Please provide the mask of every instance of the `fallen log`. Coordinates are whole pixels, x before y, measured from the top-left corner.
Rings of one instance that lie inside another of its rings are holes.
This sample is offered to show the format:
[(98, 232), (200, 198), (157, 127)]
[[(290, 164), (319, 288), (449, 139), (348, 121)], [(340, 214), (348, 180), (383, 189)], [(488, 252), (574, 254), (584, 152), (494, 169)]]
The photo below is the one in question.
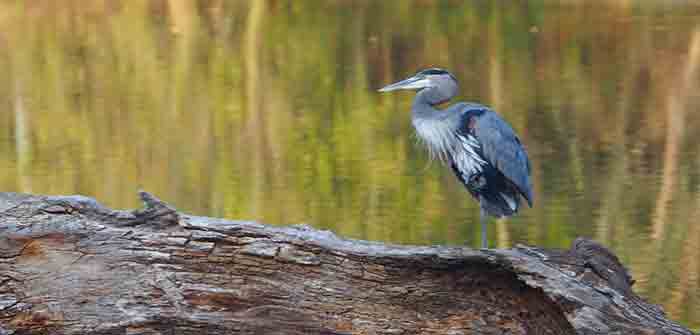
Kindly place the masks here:
[(146, 207), (132, 211), (112, 210), (85, 196), (41, 196), (0, 192), (0, 335), (14, 334), (693, 334), (688, 330), (666, 318), (662, 309), (639, 298), (631, 289), (633, 281), (615, 255), (595, 242), (578, 238), (568, 250), (548, 250), (524, 246), (503, 250), (477, 250), (461, 247), (392, 245), (339, 238), (332, 233), (304, 226), (276, 227), (245, 221), (234, 221), (183, 214), (146, 192), (139, 193)]

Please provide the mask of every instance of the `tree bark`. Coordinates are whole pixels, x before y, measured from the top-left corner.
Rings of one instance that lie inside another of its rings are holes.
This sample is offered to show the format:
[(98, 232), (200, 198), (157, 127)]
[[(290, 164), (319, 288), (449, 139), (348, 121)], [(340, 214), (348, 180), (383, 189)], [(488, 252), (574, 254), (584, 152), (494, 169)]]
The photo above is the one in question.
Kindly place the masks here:
[(307, 226), (275, 227), (247, 221), (232, 221), (183, 214), (147, 193), (140, 193), (146, 207), (132, 211), (111, 210), (84, 196), (40, 196), (0, 192), (0, 335), (11, 334), (693, 334), (665, 316), (661, 308), (643, 301), (631, 290), (632, 279), (611, 251), (592, 241), (578, 238), (569, 250), (548, 250), (524, 246), (501, 250), (437, 246), (402, 246), (339, 238), (329, 231), (318, 231)]

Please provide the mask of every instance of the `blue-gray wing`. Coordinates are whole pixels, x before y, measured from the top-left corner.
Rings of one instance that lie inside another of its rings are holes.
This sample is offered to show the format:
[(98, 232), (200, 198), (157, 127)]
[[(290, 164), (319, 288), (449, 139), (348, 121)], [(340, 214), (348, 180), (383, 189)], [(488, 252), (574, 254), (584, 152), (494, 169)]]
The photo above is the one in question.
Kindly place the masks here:
[(487, 111), (475, 118), (470, 125), (475, 136), (480, 143), (483, 155), (490, 164), (495, 167), (518, 188), (520, 192), (526, 199), (531, 208), (533, 199), (532, 190), (529, 178), (530, 174), (530, 164), (528, 156), (520, 141), (511, 127), (497, 114), (490, 110)]

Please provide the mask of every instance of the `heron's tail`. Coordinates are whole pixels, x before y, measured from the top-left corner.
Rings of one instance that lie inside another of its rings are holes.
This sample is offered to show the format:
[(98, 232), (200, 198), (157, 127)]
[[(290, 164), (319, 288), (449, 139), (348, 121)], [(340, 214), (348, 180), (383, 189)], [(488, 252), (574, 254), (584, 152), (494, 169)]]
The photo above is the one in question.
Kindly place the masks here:
[(485, 192), (481, 195), (481, 199), (480, 203), (482, 207), (486, 212), (488, 214), (495, 217), (504, 217), (511, 216), (517, 213), (521, 205), (519, 192), (514, 189), (506, 189), (504, 190), (499, 190), (495, 192)]

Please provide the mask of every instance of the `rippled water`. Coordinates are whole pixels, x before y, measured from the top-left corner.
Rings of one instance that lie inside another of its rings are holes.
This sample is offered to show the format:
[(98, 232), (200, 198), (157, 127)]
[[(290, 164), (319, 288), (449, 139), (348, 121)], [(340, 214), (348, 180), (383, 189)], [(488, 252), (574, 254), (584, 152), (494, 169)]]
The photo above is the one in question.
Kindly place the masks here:
[(529, 151), (533, 167), (536, 206), (509, 220), (492, 223), (489, 234), (496, 247), (507, 247), (517, 243), (566, 248), (578, 235), (593, 238), (612, 248), (635, 275), (637, 292), (664, 306), (671, 317), (697, 329), (700, 325), (700, 225), (699, 129), (700, 4), (687, 2), (567, 2), (533, 1), (522, 3), (439, 1), (198, 1), (118, 1), (0, 2), (0, 86), (0, 186), (2, 190), (53, 194), (82, 193), (115, 207), (138, 207), (136, 189), (145, 188), (187, 212), (284, 224), (308, 223), (348, 237), (412, 244), (479, 244), (478, 207), (446, 167), (428, 160), (423, 148), (416, 144), (409, 121), (412, 93), (379, 95), (375, 89), (432, 65), (450, 69), (461, 82), (461, 99), (492, 105), (516, 129)]

